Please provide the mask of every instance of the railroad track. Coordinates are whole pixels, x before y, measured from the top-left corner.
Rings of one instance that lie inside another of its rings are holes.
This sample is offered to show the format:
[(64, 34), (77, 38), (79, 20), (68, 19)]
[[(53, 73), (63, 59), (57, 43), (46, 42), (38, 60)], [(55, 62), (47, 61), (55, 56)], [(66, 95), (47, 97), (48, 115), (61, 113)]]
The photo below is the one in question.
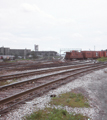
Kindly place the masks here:
[(95, 64), (91, 64), (89, 63), (87, 64), (83, 64), (73, 65), (65, 66), (57, 67), (47, 68), (35, 70), (30, 71), (26, 72), (16, 73), (17, 74), (6, 75), (0, 76), (0, 82), (2, 82), (8, 80), (15, 79), (28, 76), (34, 75), (38, 75), (39, 73), (39, 75), (44, 73), (56, 71), (69, 69), (70, 68), (75, 68), (85, 66), (87, 65), (88, 66), (96, 65)]
[[(19, 103), (21, 103), (21, 102), (33, 97), (37, 96), (44, 92), (48, 91), (53, 88), (58, 87), (58, 86), (66, 83), (74, 79), (78, 75), (83, 75), (83, 73), (91, 72), (92, 71), (97, 69), (97, 70), (102, 68), (107, 67), (107, 64), (101, 65), (102, 64), (96, 65), (96, 64), (90, 67), (91, 66), (89, 66), (78, 68), (65, 70), (55, 73), (42, 76), (34, 79), (28, 80), (25, 82), (24, 80), (24, 83), (19, 82), (15, 85), (11, 86), (13, 90), (17, 87), (21, 87), (21, 89), (27, 85), (25, 84), (34, 84), (34, 83), (38, 85), (32, 87), (28, 89), (26, 89), (13, 95), (6, 97), (0, 100), (0, 114), (1, 114), (7, 111), (11, 108)], [(2, 86), (0, 90), (4, 91), (6, 91), (4, 92), (9, 91), (10, 86)], [(45, 80), (45, 81), (42, 79), (47, 78), (50, 77), (50, 79), (49, 80)], [(58, 74), (58, 77), (55, 77), (53, 81), (52, 76), (57, 76)], [(39, 85), (36, 83), (40, 82), (40, 84)], [(43, 81), (40, 81), (41, 80)], [(4, 87), (6, 88), (3, 88)]]
[(63, 62), (65, 63), (59, 62), (52, 62), (54, 63), (49, 64), (51, 63), (45, 63), (47, 64), (41, 63), (37, 64), (39, 63), (22, 63), (24, 64), (20, 63), (16, 63), (12, 64), (12, 62), (9, 66), (9, 64), (1, 66), (0, 69), (0, 71), (4, 70), (8, 71), (12, 70), (11, 71), (15, 70), (19, 71), (26, 70), (37, 69), (41, 68), (54, 67), (63, 66), (67, 65), (80, 64), (89, 63), (87, 62)]
[[(71, 66), (60, 67), (56, 68), (52, 68), (51, 70), (49, 69), (45, 70), (47, 69), (43, 70), (41, 70), (35, 71), (38, 73), (39, 71), (39, 74), (43, 74), (42, 76), (37, 77), (32, 79), (29, 79), (21, 81), (6, 85), (2, 86), (0, 86), (0, 90), (2, 90), (6, 89), (7, 91), (8, 88), (12, 88), (22, 85), (35, 82), (36, 81), (40, 79), (43, 79), (44, 78), (53, 76), (62, 74), (70, 72), (72, 72), (83, 69), (88, 69), (88, 68), (96, 66), (96, 64), (93, 65), (92, 63), (91, 65), (89, 63), (89, 65), (91, 66), (89, 66), (84, 65), (86, 66), (84, 67), (85, 66), (80, 67), (82, 66), (78, 66), (79, 68), (72, 69)], [(56, 72), (54, 73), (50, 73), (50, 72), (54, 72), (54, 71)], [(57, 72), (55, 71), (60, 71), (58, 72)], [(63, 70), (61, 71), (58, 70)], [(47, 73), (48, 71), (48, 74), (46, 74)], [(45, 73), (44, 75), (43, 73)]]

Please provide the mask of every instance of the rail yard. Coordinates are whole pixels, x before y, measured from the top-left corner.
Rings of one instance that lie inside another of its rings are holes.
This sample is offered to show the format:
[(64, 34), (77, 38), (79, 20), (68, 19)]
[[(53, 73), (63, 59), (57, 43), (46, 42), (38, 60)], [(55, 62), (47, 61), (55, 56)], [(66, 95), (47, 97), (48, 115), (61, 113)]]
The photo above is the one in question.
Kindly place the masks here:
[(0, 3), (0, 120), (107, 120), (107, 44), (106, 46), (107, 40), (107, 1), (105, 0), (37, 0), (1, 0)]
[[(65, 62), (58, 61), (32, 62), (28, 64), (27, 62), (17, 63), (0, 63), (0, 107), (0, 114), (2, 118), (12, 110), (16, 111), (14, 110), (19, 107), (17, 106), (21, 104), (23, 105), (27, 101), (33, 100), (35, 98), (43, 95), (51, 90), (53, 90), (78, 78), (85, 75), (93, 72), (97, 70), (106, 68), (107, 67), (107, 63), (105, 62), (96, 62), (92, 60), (93, 61), (63, 61)], [(4, 75), (3, 73), (4, 71)]]

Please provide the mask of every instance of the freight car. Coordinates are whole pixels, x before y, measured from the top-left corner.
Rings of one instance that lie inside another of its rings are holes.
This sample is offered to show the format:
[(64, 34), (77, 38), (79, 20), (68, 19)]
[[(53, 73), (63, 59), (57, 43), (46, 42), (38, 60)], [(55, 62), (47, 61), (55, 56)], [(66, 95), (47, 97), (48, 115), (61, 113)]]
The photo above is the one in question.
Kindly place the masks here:
[(95, 59), (103, 57), (107, 57), (107, 51), (74, 51), (74, 50), (70, 52), (66, 52), (65, 58), (66, 60), (79, 59)]
[(91, 59), (92, 57), (92, 51), (81, 51), (83, 55), (83, 59), (88, 59), (86, 58)]
[(65, 59), (69, 60), (70, 58), (71, 52), (66, 52), (66, 54)]

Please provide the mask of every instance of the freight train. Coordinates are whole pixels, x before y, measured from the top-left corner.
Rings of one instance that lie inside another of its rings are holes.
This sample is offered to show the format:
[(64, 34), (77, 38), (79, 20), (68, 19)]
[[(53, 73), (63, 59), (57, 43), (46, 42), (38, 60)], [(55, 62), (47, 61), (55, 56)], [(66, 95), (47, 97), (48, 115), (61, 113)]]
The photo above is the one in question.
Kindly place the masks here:
[(107, 57), (107, 51), (78, 51), (74, 50), (70, 52), (66, 52), (65, 58), (66, 60), (79, 59), (77, 60), (86, 59), (95, 59), (103, 57)]

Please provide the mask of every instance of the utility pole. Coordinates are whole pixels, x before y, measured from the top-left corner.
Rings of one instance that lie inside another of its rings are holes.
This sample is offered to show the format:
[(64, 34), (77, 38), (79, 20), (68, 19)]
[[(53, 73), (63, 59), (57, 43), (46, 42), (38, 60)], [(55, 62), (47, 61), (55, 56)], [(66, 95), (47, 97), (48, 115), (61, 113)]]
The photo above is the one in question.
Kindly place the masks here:
[(95, 45), (94, 47), (94, 52), (95, 50)]
[(60, 57), (61, 55), (61, 48), (60, 50)]
[(25, 47), (24, 54), (24, 59), (26, 59), (26, 49)]

